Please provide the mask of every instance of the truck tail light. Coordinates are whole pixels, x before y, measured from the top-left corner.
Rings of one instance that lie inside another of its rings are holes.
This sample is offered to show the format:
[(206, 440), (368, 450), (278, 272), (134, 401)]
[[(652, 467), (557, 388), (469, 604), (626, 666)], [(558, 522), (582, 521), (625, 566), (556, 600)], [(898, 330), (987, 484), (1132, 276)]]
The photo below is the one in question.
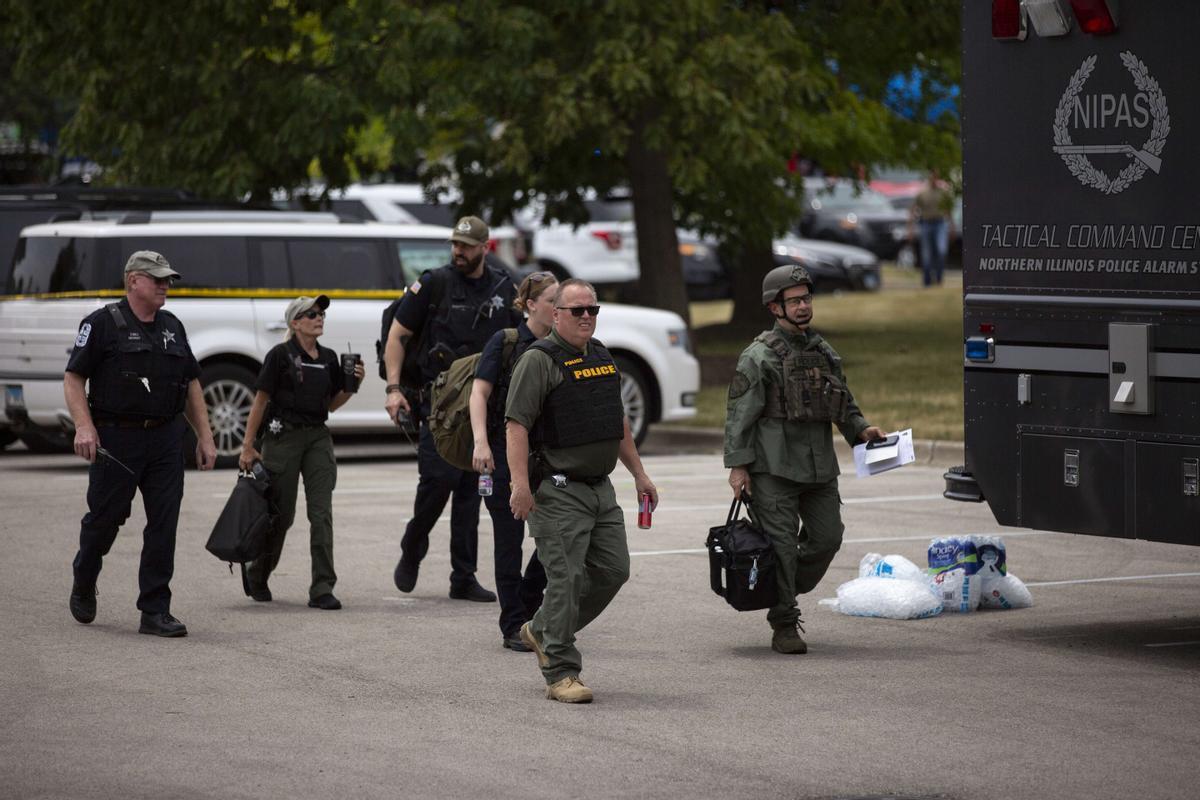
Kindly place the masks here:
[(1027, 16), (1021, 0), (992, 0), (992, 35), (994, 39), (1003, 40), (1025, 40), (1027, 33)]
[(1113, 34), (1116, 30), (1117, 10), (1117, 0), (1069, 0), (1080, 27), (1084, 32), (1095, 35), (1102, 35)]
[(602, 240), (608, 249), (615, 251), (620, 249), (622, 244), (621, 234), (616, 231), (609, 231), (602, 230), (598, 231), (593, 231), (592, 235), (596, 238)]
[(1054, 37), (1066, 35), (1070, 30), (1070, 19), (1066, 14), (1059, 0), (1022, 0), (1022, 4), (1027, 11), (1036, 33), (1040, 37)]

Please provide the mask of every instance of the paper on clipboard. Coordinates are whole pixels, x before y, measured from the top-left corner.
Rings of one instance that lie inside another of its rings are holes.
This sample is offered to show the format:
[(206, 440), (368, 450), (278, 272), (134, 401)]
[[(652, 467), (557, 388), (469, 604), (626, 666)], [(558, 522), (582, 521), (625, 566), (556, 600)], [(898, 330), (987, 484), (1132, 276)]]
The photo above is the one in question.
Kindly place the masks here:
[(866, 477), (897, 468), (914, 461), (915, 457), (911, 429), (888, 433), (888, 437), (897, 436), (894, 444), (868, 448), (868, 443), (857, 444), (853, 449), (855, 468), (857, 477)]

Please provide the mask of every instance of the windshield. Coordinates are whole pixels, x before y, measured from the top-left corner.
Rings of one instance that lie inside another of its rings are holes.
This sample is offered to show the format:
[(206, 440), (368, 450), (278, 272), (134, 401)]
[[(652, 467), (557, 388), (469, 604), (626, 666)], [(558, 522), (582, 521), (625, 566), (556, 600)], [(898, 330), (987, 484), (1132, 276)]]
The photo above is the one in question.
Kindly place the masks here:
[(90, 290), (96, 248), (94, 240), (61, 237), (22, 238), (18, 241), (12, 264), (12, 268), (5, 285), (5, 293), (11, 295)]
[(810, 202), (813, 208), (834, 211), (879, 212), (892, 212), (893, 208), (884, 196), (867, 188), (860, 188), (848, 183), (837, 183), (818, 187), (809, 187)]

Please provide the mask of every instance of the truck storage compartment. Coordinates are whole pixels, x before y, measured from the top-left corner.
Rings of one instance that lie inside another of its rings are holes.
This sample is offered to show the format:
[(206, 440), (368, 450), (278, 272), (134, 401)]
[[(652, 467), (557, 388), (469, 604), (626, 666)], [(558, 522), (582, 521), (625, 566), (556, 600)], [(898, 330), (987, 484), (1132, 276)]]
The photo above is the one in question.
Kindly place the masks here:
[(1125, 441), (1115, 439), (1057, 436), (1024, 433), (1020, 439), (1020, 524), (1031, 528), (1119, 537), (1126, 537), (1126, 471), (1124, 461)]

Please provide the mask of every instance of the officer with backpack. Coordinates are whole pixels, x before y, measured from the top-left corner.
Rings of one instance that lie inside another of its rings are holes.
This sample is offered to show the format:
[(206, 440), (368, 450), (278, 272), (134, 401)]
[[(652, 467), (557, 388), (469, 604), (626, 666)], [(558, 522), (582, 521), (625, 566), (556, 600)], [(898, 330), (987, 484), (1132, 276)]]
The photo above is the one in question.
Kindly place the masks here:
[[(516, 290), (506, 272), (490, 267), (485, 260), (490, 230), (479, 217), (467, 216), (458, 221), (450, 238), (452, 261), (447, 265), (424, 273), (407, 291), (397, 307), (384, 350), (387, 390), (386, 410), (399, 424), (401, 412), (421, 420), (418, 453), (419, 478), (413, 512), (401, 542), (401, 555), (394, 572), (394, 583), (401, 592), (413, 591), (421, 562), (429, 547), (429, 534), (452, 495), (450, 546), (451, 554), (450, 598), (493, 603), (497, 596), (480, 585), (475, 577), (478, 545), (479, 497), (476, 473), (451, 466), (438, 455), (428, 423), (430, 384), (459, 357), (480, 352), (496, 331), (517, 326), (522, 318), (513, 308)], [(406, 395), (402, 372), (414, 376), (407, 379), (415, 404)]]
[(139, 250), (131, 255), (124, 268), (125, 298), (93, 312), (82, 321), (63, 376), (65, 400), (75, 425), (74, 451), (90, 463), (87, 498), (88, 512), (82, 519), (68, 609), (79, 623), (90, 624), (97, 614), (96, 585), (103, 561), (129, 514), (135, 492), (141, 491), (146, 515), (138, 576), (139, 588), (137, 606), (141, 613), (140, 633), (172, 638), (186, 636), (188, 628), (170, 613), (177, 525), (184, 487), (183, 439), (186, 427), (181, 411), (197, 434), (196, 461), (202, 471), (213, 468), (216, 451), (199, 380), (200, 370), (180, 320), (163, 309), (171, 283), (180, 277), (161, 253)]
[(530, 650), (520, 639), (520, 629), (540, 606), (546, 582), (545, 573), (535, 550), (522, 577), (524, 522), (514, 517), (510, 507), (511, 480), (506, 453), (504, 409), (515, 363), (530, 345), (548, 335), (553, 325), (554, 297), (559, 283), (551, 272), (535, 272), (526, 277), (518, 287), (516, 307), (528, 317), (510, 335), (510, 328), (493, 336), (482, 353), (470, 394), (470, 420), (473, 436), (472, 468), (483, 476), (491, 476), (490, 493), (483, 498), (493, 522), (496, 585), (500, 604), (499, 622), (503, 647), (522, 652)]
[(846, 384), (839, 356), (819, 334), (809, 329), (813, 316), (812, 279), (801, 265), (784, 265), (767, 272), (762, 285), (762, 302), (776, 321), (772, 330), (760, 334), (740, 356), (728, 393), (724, 463), (730, 470), (729, 481), (735, 497), (744, 492), (750, 496), (755, 518), (770, 538), (777, 560), (778, 603), (769, 610), (767, 619), (773, 630), (772, 649), (783, 654), (807, 653), (796, 596), (816, 587), (841, 545), (843, 531), (837, 477), (839, 469), (833, 446), (830, 422), (835, 425), (850, 445), (884, 436), (883, 431), (865, 421)]

